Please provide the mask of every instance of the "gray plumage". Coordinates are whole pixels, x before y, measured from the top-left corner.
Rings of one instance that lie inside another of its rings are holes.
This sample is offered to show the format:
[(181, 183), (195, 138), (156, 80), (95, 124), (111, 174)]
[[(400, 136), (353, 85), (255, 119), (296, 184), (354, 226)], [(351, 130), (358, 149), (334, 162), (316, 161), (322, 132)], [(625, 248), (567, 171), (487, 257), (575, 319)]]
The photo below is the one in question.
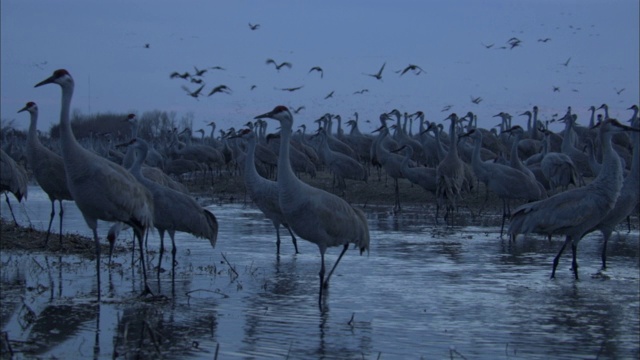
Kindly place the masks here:
[(47, 246), (50, 234), (52, 224), (55, 214), (55, 201), (59, 201), (59, 242), (62, 247), (62, 226), (64, 210), (63, 211), (62, 200), (73, 200), (68, 188), (66, 174), (62, 157), (42, 145), (37, 134), (38, 107), (34, 102), (30, 102), (18, 112), (28, 111), (30, 115), (30, 124), (27, 139), (27, 159), (30, 167), (37, 182), (50, 199), (51, 203), (51, 212), (45, 242), (45, 246)]
[(100, 244), (97, 232), (97, 221), (122, 222), (132, 227), (139, 243), (141, 264), (144, 280), (144, 293), (151, 293), (147, 281), (143, 247), (143, 239), (145, 231), (153, 224), (153, 200), (150, 193), (124, 168), (94, 153), (83, 148), (77, 141), (72, 131), (70, 123), (70, 110), (74, 87), (74, 80), (65, 69), (55, 70), (52, 76), (35, 85), (37, 87), (52, 83), (60, 85), (62, 92), (62, 100), (60, 118), (60, 131), (62, 155), (65, 167), (68, 188), (76, 204), (93, 233), (96, 251), (96, 268), (98, 292), (98, 299), (100, 299)]
[(615, 132), (634, 130), (627, 126), (622, 125), (613, 119), (608, 119), (600, 124), (600, 131), (603, 147), (603, 167), (600, 173), (592, 182), (585, 186), (565, 191), (543, 200), (532, 202), (521, 206), (514, 210), (511, 216), (511, 223), (508, 231), (514, 240), (518, 234), (538, 233), (550, 235), (555, 234), (564, 234), (566, 238), (560, 250), (554, 259), (551, 277), (553, 278), (561, 255), (567, 245), (571, 243), (573, 259), (572, 266), (576, 280), (578, 277), (578, 266), (576, 258), (577, 246), (582, 237), (601, 222), (614, 207), (619, 196), (623, 182), (621, 161), (611, 146), (611, 137)]
[[(286, 106), (278, 106), (269, 112), (255, 118), (269, 118), (279, 121), (281, 126), (281, 139), (278, 162), (278, 192), (279, 204), (287, 222), (298, 236), (317, 245), (321, 254), (320, 287), (318, 303), (322, 308), (323, 287), (327, 287), (331, 276), (351, 242), (359, 248), (361, 254), (369, 249), (370, 238), (368, 224), (364, 213), (359, 209), (355, 208), (339, 197), (320, 189), (311, 186), (299, 180), (293, 172), (289, 159), (290, 140), (293, 126), (293, 118)], [(325, 279), (324, 255), (328, 247), (343, 245), (343, 249), (336, 262)]]
[(28, 178), (25, 169), (14, 161), (5, 151), (0, 149), (0, 191), (5, 194), (5, 198), (8, 205), (15, 224), (18, 225), (17, 221), (14, 214), (8, 197), (7, 192), (11, 192), (16, 198), (20, 202), (27, 197), (27, 186)]

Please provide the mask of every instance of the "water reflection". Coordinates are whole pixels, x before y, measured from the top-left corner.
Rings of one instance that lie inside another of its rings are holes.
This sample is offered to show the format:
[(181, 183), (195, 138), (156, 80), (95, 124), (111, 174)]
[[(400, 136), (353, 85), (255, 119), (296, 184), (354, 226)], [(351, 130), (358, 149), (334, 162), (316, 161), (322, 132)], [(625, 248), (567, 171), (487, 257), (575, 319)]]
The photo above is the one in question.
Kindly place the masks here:
[[(561, 244), (561, 238), (522, 237), (515, 244), (499, 237), (499, 221), (487, 227), (434, 225), (432, 214), (423, 208), (405, 208), (401, 214), (393, 214), (386, 208), (366, 207), (372, 238), (370, 255), (358, 256), (357, 251), (349, 250), (335, 273), (327, 295), (327, 311), (319, 312), (317, 305), (319, 259), (317, 246), (300, 240), (300, 254), (295, 255), (290, 241), (283, 241), (280, 257), (276, 255), (274, 226), (249, 205), (214, 205), (210, 206), (220, 224), (218, 245), (214, 251), (207, 242), (182, 233), (176, 234), (177, 255), (174, 267), (165, 260), (165, 272), (152, 269), (156, 281), (149, 282), (157, 296), (139, 300), (141, 276), (136, 257), (131, 257), (131, 233), (122, 233), (119, 240), (128, 251), (116, 254), (110, 267), (103, 258), (104, 299), (96, 305), (94, 260), (69, 255), (2, 251), (0, 255), (1, 323), (12, 345), (28, 357), (85, 358), (213, 358), (218, 345), (220, 358), (378, 358), (444, 358), (461, 355), (467, 358), (525, 357), (530, 358), (638, 358), (640, 330), (638, 287), (640, 283), (638, 231), (613, 236), (609, 250), (610, 270), (599, 275), (601, 235), (592, 233), (579, 243), (582, 280), (575, 281), (569, 267), (570, 253), (562, 260), (555, 280), (549, 280), (552, 260)], [(17, 221), (46, 229), (50, 209), (47, 197), (30, 187), (30, 196)], [(90, 235), (74, 204), (65, 204), (65, 230)], [(157, 264), (159, 240), (154, 233), (149, 241), (148, 264)], [(333, 263), (341, 249), (328, 249), (326, 263)], [(100, 234), (106, 234), (109, 224), (99, 224)]]

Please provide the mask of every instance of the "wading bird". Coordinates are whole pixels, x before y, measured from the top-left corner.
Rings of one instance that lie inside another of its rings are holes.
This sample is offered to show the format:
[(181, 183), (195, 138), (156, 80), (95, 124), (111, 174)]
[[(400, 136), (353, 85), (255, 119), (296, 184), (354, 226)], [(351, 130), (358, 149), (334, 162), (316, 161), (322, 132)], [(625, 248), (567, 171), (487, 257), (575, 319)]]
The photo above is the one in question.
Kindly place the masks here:
[(25, 169), (14, 161), (4, 150), (0, 149), (0, 192), (5, 194), (5, 198), (15, 224), (17, 226), (18, 224), (14, 214), (8, 197), (7, 192), (12, 192), (19, 202), (27, 198), (27, 186), (28, 178)]
[(37, 87), (47, 84), (57, 84), (61, 87), (62, 93), (60, 120), (60, 138), (62, 154), (67, 178), (67, 185), (72, 196), (93, 234), (96, 250), (96, 268), (98, 295), (100, 300), (100, 244), (97, 231), (97, 221), (122, 222), (132, 227), (139, 244), (141, 265), (144, 279), (144, 289), (143, 294), (152, 293), (147, 282), (143, 240), (145, 232), (153, 224), (153, 199), (148, 190), (136, 180), (134, 176), (121, 166), (114, 163), (82, 147), (77, 141), (71, 129), (70, 118), (71, 101), (74, 89), (74, 81), (70, 74), (64, 69), (55, 70), (53, 75), (35, 85)]
[(614, 119), (606, 119), (599, 125), (603, 151), (603, 160), (602, 169), (598, 175), (592, 182), (585, 186), (564, 191), (546, 199), (525, 204), (515, 209), (511, 216), (511, 223), (508, 231), (514, 241), (518, 234), (536, 233), (547, 234), (562, 234), (566, 236), (565, 241), (554, 259), (551, 278), (555, 278), (555, 273), (560, 257), (567, 245), (571, 244), (572, 252), (572, 268), (576, 279), (578, 279), (577, 246), (582, 237), (601, 222), (614, 207), (619, 196), (623, 183), (622, 168), (619, 156), (613, 149), (611, 142), (612, 134), (628, 131), (640, 131), (640, 130), (623, 125)]
[(62, 157), (50, 150), (41, 143), (37, 134), (38, 107), (34, 102), (30, 102), (17, 113), (27, 111), (30, 115), (30, 126), (28, 131), (27, 144), (27, 158), (37, 182), (50, 199), (51, 203), (51, 210), (47, 233), (45, 240), (45, 246), (47, 246), (50, 234), (53, 219), (55, 215), (55, 201), (59, 201), (59, 238), (60, 246), (62, 246), (62, 222), (64, 213), (62, 203), (63, 200), (73, 200), (68, 188), (64, 164)]
[[(289, 158), (290, 144), (293, 122), (293, 118), (286, 106), (277, 106), (271, 111), (255, 117), (256, 119), (269, 118), (279, 121), (281, 126), (277, 176), (279, 204), (286, 221), (294, 232), (300, 237), (314, 243), (318, 246), (321, 257), (321, 268), (319, 273), (320, 285), (318, 304), (322, 309), (322, 302), (323, 288), (327, 287), (331, 276), (351, 242), (359, 248), (361, 254), (369, 249), (370, 238), (368, 224), (364, 213), (359, 209), (352, 206), (341, 198), (325, 191), (311, 186), (298, 179), (293, 172)], [(327, 247), (344, 246), (336, 262), (325, 279), (325, 263), (324, 258)]]

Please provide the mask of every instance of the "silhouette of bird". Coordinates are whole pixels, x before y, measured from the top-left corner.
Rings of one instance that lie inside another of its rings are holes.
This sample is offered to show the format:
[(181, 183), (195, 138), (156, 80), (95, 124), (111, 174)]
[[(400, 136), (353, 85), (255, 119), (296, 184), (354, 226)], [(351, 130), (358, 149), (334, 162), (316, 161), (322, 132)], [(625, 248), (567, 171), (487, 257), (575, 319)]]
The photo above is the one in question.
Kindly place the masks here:
[(222, 71), (226, 70), (226, 69), (220, 66), (212, 66), (214, 67), (209, 67), (209, 69), (214, 70), (224, 70)]
[(192, 92), (190, 89), (185, 86), (183, 84), (182, 89), (186, 91), (188, 95), (198, 100), (198, 97), (201, 96), (201, 92), (205, 85), (204, 84), (199, 87), (199, 88)]
[(489, 49), (493, 47), (494, 45), (494, 43), (490, 44), (486, 45), (488, 44), (481, 43), (485, 48)]
[(560, 90), (561, 89), (557, 86), (553, 86), (553, 92), (559, 92)]
[(445, 112), (450, 110), (451, 109), (453, 105), (446, 105), (442, 108), (441, 112)]
[(34, 102), (30, 102), (17, 113), (27, 111), (30, 115), (30, 125), (27, 140), (27, 159), (37, 182), (50, 199), (51, 203), (51, 210), (47, 233), (45, 240), (45, 247), (47, 246), (50, 234), (53, 219), (55, 215), (55, 201), (59, 201), (59, 238), (60, 246), (62, 246), (62, 224), (64, 212), (62, 204), (62, 200), (73, 200), (68, 188), (66, 174), (62, 157), (50, 150), (41, 143), (37, 134), (38, 107)]
[(624, 88), (623, 88), (619, 90), (614, 88), (615, 91), (617, 95), (619, 95), (626, 89)]
[(255, 85), (251, 85), (250, 89), (251, 91), (255, 89), (257, 86)]
[(305, 109), (305, 106), (300, 106), (292, 111), (294, 112), (292, 113), (296, 114), (300, 112), (301, 110)]
[(576, 279), (578, 279), (577, 246), (582, 237), (602, 221), (614, 207), (623, 185), (622, 168), (619, 156), (613, 149), (611, 142), (612, 134), (628, 131), (640, 131), (640, 130), (623, 125), (614, 119), (606, 119), (599, 125), (603, 151), (603, 160), (602, 169), (596, 178), (590, 183), (582, 187), (564, 191), (546, 199), (525, 204), (515, 209), (511, 216), (511, 223), (508, 231), (514, 241), (518, 234), (538, 233), (545, 234), (562, 234), (566, 236), (565, 241), (554, 259), (551, 278), (554, 278), (559, 259), (567, 245), (572, 245), (572, 268)]
[(541, 42), (545, 43), (551, 40), (551, 38), (546, 37), (548, 38), (543, 38), (536, 40), (539, 42)]
[(198, 84), (202, 84), (203, 83), (203, 79), (197, 78), (191, 78), (190, 81), (192, 83)]
[(13, 193), (16, 199), (20, 202), (27, 197), (28, 191), (27, 185), (28, 179), (26, 171), (23, 167), (14, 161), (4, 150), (0, 149), (0, 192), (5, 194), (6, 202), (9, 208), (15, 224), (17, 226), (18, 224), (14, 214), (8, 197), (7, 192)]
[(304, 87), (304, 85), (302, 85), (302, 86), (286, 88), (281, 88), (280, 90), (284, 91), (288, 91), (291, 92), (296, 91)]
[(482, 97), (475, 97), (471, 96), (471, 102), (475, 104), (478, 104), (483, 100)]
[(255, 153), (257, 141), (255, 133), (249, 129), (243, 129), (236, 135), (230, 138), (238, 137), (246, 139), (248, 143), (244, 165), (243, 177), (246, 189), (251, 199), (258, 208), (272, 223), (276, 231), (277, 238), (276, 245), (278, 256), (280, 253), (280, 225), (283, 225), (290, 233), (296, 254), (299, 253), (296, 238), (288, 225), (280, 208), (278, 197), (278, 186), (277, 182), (264, 178), (257, 172), (255, 164)]
[(364, 74), (373, 77), (379, 80), (383, 79), (382, 78), (382, 73), (385, 67), (386, 63), (387, 62), (385, 62), (377, 73), (373, 74)]
[(510, 46), (510, 49), (512, 49), (520, 45), (522, 42), (521, 40), (515, 37), (511, 37), (507, 42)]
[(311, 73), (313, 71), (318, 71), (320, 74), (322, 79), (323, 77), (323, 70), (322, 68), (318, 66), (315, 66), (311, 68), (308, 73)]
[(250, 23), (248, 24), (250, 28), (252, 31), (257, 30), (260, 26), (260, 24), (252, 24)]
[(333, 97), (334, 91), (331, 91), (329, 94), (324, 97), (324, 99), (327, 99)]
[[(187, 232), (197, 237), (208, 239), (212, 247), (216, 246), (218, 230), (218, 223), (215, 215), (208, 210), (203, 208), (195, 199), (188, 195), (152, 181), (145, 177), (141, 170), (149, 150), (148, 142), (140, 138), (134, 138), (126, 145), (133, 146), (136, 152), (135, 160), (130, 171), (137, 180), (148, 189), (152, 196), (154, 205), (153, 226), (159, 231), (160, 239), (159, 270), (164, 250), (164, 232), (168, 231), (172, 244), (173, 263), (175, 263), (176, 246), (175, 241), (175, 231)], [(109, 247), (113, 249), (113, 242)]]
[(172, 74), (171, 72), (170, 78), (174, 78), (178, 77), (184, 79), (186, 79), (190, 77), (191, 75), (187, 72), (185, 72), (181, 74), (177, 72), (173, 72)]
[(53, 75), (35, 85), (37, 87), (47, 84), (57, 84), (61, 87), (62, 95), (60, 121), (60, 138), (62, 154), (67, 178), (67, 185), (72, 196), (93, 234), (96, 250), (96, 269), (98, 292), (98, 299), (100, 299), (100, 244), (97, 231), (97, 221), (122, 222), (132, 227), (139, 244), (141, 265), (144, 279), (144, 294), (152, 292), (147, 283), (145, 260), (143, 245), (143, 238), (146, 231), (153, 224), (153, 200), (148, 190), (137, 181), (134, 176), (121, 166), (85, 149), (77, 142), (71, 128), (70, 119), (71, 102), (74, 89), (74, 81), (70, 74), (64, 69), (55, 70)]
[(211, 96), (216, 93), (224, 93), (229, 94), (231, 91), (231, 89), (225, 85), (219, 85), (214, 88), (209, 92), (208, 96)]
[(417, 65), (411, 64), (408, 65), (408, 66), (403, 69), (396, 71), (396, 73), (400, 73), (400, 77), (409, 71), (413, 71), (416, 75), (418, 75), (423, 72), (423, 69)]
[(286, 62), (286, 61), (279, 64), (278, 64), (272, 59), (270, 58), (266, 60), (266, 64), (273, 64), (278, 71), (283, 67), (292, 68), (292, 64), (290, 62)]
[(150, 48), (150, 44), (149, 43), (145, 43), (144, 46), (144, 48), (148, 48), (146, 49)]
[[(277, 176), (279, 204), (286, 221), (294, 232), (301, 238), (317, 244), (321, 257), (321, 268), (319, 273), (320, 285), (318, 304), (322, 309), (322, 302), (323, 288), (327, 287), (331, 276), (348, 247), (350, 243), (354, 243), (360, 250), (360, 254), (369, 249), (370, 240), (368, 224), (364, 213), (359, 209), (352, 206), (341, 198), (325, 191), (311, 186), (301, 181), (295, 176), (289, 160), (290, 144), (293, 122), (293, 118), (286, 106), (277, 106), (271, 111), (255, 117), (256, 119), (269, 118), (279, 121), (281, 126)], [(344, 246), (336, 262), (325, 279), (325, 263), (324, 258), (327, 247)]]
[(562, 65), (566, 67), (568, 66), (571, 60), (571, 57), (569, 57), (565, 62), (560, 65)]
[(363, 93), (370, 91), (367, 89), (361, 89), (363, 90), (356, 91), (352, 94), (365, 94)]
[(208, 70), (209, 69), (199, 69), (195, 66), (194, 65), (195, 72), (193, 76), (198, 76), (200, 77), (204, 75)]
[[(458, 154), (457, 140), (456, 131), (458, 123), (458, 118), (457, 114), (453, 113), (444, 120), (451, 120), (451, 124), (449, 130), (449, 140), (450, 146), (449, 151), (439, 163), (436, 168), (436, 175), (437, 189), (436, 193), (438, 209), (446, 202), (445, 221), (451, 213), (456, 210), (456, 202), (462, 199), (462, 191), (464, 179), (464, 165)], [(436, 221), (438, 216), (436, 213)]]

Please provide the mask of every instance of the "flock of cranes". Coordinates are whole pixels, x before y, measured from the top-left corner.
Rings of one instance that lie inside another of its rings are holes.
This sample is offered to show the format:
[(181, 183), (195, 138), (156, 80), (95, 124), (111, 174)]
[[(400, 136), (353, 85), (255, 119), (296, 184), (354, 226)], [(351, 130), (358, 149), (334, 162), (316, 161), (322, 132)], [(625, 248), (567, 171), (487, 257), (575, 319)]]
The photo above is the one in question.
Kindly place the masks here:
[[(632, 105), (631, 127), (609, 117), (606, 104), (593, 109), (590, 127), (580, 126), (570, 108), (563, 118), (565, 129), (561, 134), (552, 133), (537, 119), (538, 108), (520, 114), (528, 117), (527, 128), (511, 125), (512, 115), (500, 112), (500, 130), (479, 128), (473, 112), (460, 117), (454, 113), (442, 121), (450, 121), (447, 134), (442, 124), (426, 120), (424, 112), (402, 113), (396, 109), (380, 114), (380, 127), (372, 134), (364, 134), (358, 129), (358, 114), (344, 123), (352, 129), (343, 131), (341, 115), (324, 114), (317, 120), (318, 130), (307, 136), (305, 126), (294, 127), (293, 112), (284, 106), (279, 106), (247, 123), (247, 128), (220, 130), (220, 138), (214, 137), (216, 124), (212, 122), (211, 137), (201, 128), (201, 141), (194, 140), (189, 129), (169, 131), (162, 156), (156, 139), (144, 139), (138, 135), (137, 120), (133, 114), (124, 119), (132, 125), (131, 137), (117, 147), (113, 144), (108, 153), (117, 153), (117, 148), (126, 147), (127, 151), (116, 162), (81, 145), (71, 129), (70, 111), (75, 82), (66, 70), (61, 69), (35, 86), (58, 84), (62, 91), (59, 153), (41, 144), (37, 134), (38, 106), (31, 101), (19, 111), (31, 114), (26, 149), (28, 163), (35, 179), (49, 197), (52, 207), (45, 246), (48, 240), (57, 200), (60, 205), (60, 241), (62, 246), (62, 200), (75, 202), (92, 232), (96, 249), (96, 272), (100, 299), (100, 251), (97, 221), (115, 223), (107, 237), (113, 247), (114, 234), (126, 227), (131, 227), (138, 243), (145, 293), (152, 293), (147, 283), (143, 238), (151, 228), (157, 229), (161, 239), (160, 258), (162, 262), (164, 233), (169, 232), (175, 257), (175, 231), (186, 232), (205, 239), (215, 248), (219, 224), (214, 214), (200, 205), (177, 180), (196, 172), (209, 173), (213, 182), (218, 177), (241, 173), (245, 188), (252, 201), (273, 224), (276, 231), (276, 254), (280, 254), (280, 226), (287, 228), (297, 254), (297, 238), (317, 244), (320, 254), (318, 305), (322, 307), (324, 291), (336, 267), (351, 243), (362, 253), (369, 250), (370, 236), (367, 219), (361, 208), (350, 203), (347, 181), (368, 183), (390, 177), (394, 182), (394, 211), (401, 211), (399, 181), (407, 181), (417, 186), (410, 191), (425, 191), (433, 196), (437, 211), (444, 206), (446, 223), (455, 223), (452, 215), (478, 190), (478, 183), (501, 200), (503, 205), (501, 235), (509, 219), (508, 233), (513, 241), (520, 234), (565, 235), (565, 240), (553, 263), (552, 278), (564, 248), (570, 244), (573, 251), (573, 272), (578, 279), (576, 252), (577, 244), (585, 234), (599, 230), (603, 235), (602, 268), (606, 269), (606, 245), (615, 227), (638, 209), (640, 181), (638, 105)], [(2, 193), (12, 192), (20, 202), (26, 195), (26, 171), (3, 151), (2, 156)], [(314, 187), (300, 179), (322, 170), (329, 172), (335, 181), (332, 190)], [(342, 251), (332, 268), (326, 273), (324, 259), (327, 248), (342, 245)], [(279, 135), (267, 134), (268, 120), (273, 120), (279, 124)], [(594, 121), (596, 109), (606, 111), (598, 123)], [(150, 167), (151, 154), (164, 159)], [(580, 149), (590, 143), (591, 158)], [(423, 70), (410, 64), (403, 72)], [(511, 200), (520, 201), (520, 206), (511, 211)], [(384, 69), (384, 64), (378, 73), (369, 75), (378, 78)], [(181, 163), (186, 170), (175, 170)], [(413, 121), (420, 129), (414, 133)], [(273, 62), (276, 68), (287, 66)], [(371, 176), (377, 170), (378, 179)]]

